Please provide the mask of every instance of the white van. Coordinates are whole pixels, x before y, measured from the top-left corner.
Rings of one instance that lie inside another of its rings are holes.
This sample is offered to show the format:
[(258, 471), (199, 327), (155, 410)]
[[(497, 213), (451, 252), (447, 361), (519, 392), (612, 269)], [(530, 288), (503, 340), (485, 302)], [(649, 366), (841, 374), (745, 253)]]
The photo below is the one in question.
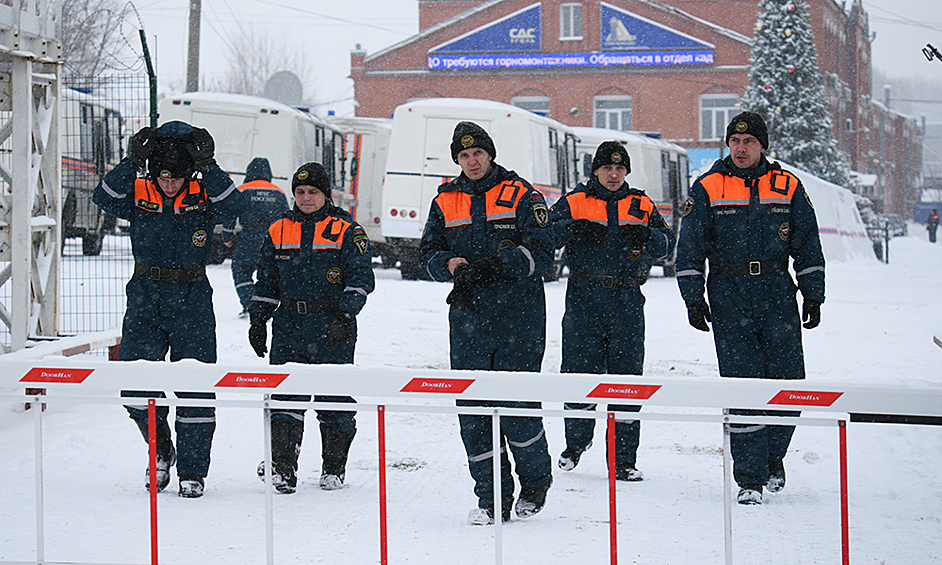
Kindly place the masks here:
[[(602, 142), (612, 140), (622, 143), (627, 148), (631, 164), (631, 171), (626, 178), (628, 185), (643, 190), (656, 203), (659, 212), (674, 232), (678, 236), (683, 207), (689, 188), (689, 158), (687, 150), (679, 145), (638, 133), (598, 128), (573, 127), (574, 132), (579, 138), (576, 145), (579, 163), (579, 178), (582, 183), (592, 177), (591, 164), (596, 150)], [(664, 267), (664, 276), (674, 276), (673, 256), (667, 263), (659, 264)]]
[(345, 117), (329, 117), (329, 121), (347, 131), (346, 156), (348, 175), (347, 184), (348, 188), (342, 200), (334, 199), (336, 204), (348, 210), (354, 218), (365, 230), (370, 240), (373, 254), (384, 258), (383, 267), (394, 266), (395, 261), (390, 265), (385, 239), (381, 231), (382, 215), (381, 211), (383, 180), (392, 130), (392, 120), (387, 118)]
[(576, 135), (569, 126), (511, 105), (491, 101), (474, 99), (439, 98), (411, 102), (397, 107), (393, 117), (392, 135), (386, 167), (382, 203), (381, 232), (392, 251), (398, 254), (399, 265), (403, 278), (414, 279), (423, 277), (418, 260), (418, 246), (430, 206), (440, 184), (460, 174), (460, 167), (453, 162), (450, 151), (453, 129), (460, 121), (472, 121), (484, 128), (493, 139), (497, 153), (495, 161), (509, 170), (513, 170), (543, 193), (550, 205), (577, 185), (575, 150)]
[(272, 182), (281, 187), (291, 199), (290, 178), (301, 165), (314, 161), (322, 164), (330, 175), (335, 203), (345, 198), (344, 146), (345, 134), (343, 129), (309, 113), (265, 98), (226, 93), (202, 92), (192, 92), (164, 98), (159, 104), (159, 123), (178, 120), (206, 129), (213, 135), (215, 146), (215, 158), (220, 167), (228, 173), (237, 186), (242, 184), (246, 167), (255, 156), (269, 159), (273, 176)]

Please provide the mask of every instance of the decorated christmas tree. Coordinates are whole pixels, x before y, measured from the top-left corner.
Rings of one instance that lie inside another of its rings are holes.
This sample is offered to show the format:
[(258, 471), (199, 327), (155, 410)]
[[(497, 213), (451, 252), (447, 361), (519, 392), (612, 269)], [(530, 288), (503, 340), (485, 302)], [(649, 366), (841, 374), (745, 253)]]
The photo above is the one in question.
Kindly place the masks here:
[(832, 121), (825, 102), (825, 93), (816, 57), (808, 5), (802, 0), (761, 0), (751, 56), (750, 84), (746, 89), (742, 102), (743, 109), (759, 113), (766, 119), (770, 134), (769, 156), (809, 171), (813, 174), (842, 186), (848, 186), (850, 181), (849, 169), (845, 158), (832, 135)]

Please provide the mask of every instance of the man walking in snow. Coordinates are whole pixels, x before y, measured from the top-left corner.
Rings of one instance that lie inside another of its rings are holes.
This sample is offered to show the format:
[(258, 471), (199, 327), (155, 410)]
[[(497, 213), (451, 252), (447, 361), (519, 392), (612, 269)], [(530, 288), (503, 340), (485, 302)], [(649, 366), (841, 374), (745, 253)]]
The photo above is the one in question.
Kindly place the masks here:
[[(542, 274), (552, 265), (554, 250), (548, 212), (543, 196), (525, 180), (494, 162), (496, 149), (488, 133), (474, 122), (459, 122), (452, 135), (451, 155), (462, 171), (458, 177), (440, 186), (432, 204), (420, 245), (421, 263), (433, 281), (454, 281), (454, 288), (448, 296), (450, 332), (451, 369), (540, 372), (545, 346), (546, 313)], [(541, 417), (501, 417), (502, 441), (513, 455), (521, 488), (514, 513), (523, 519), (541, 511), (552, 482), (551, 462)], [(495, 521), (493, 462), (494, 452), (491, 417), (459, 414), (460, 428), (479, 505), (468, 515), (471, 524), (484, 525)], [(502, 447), (498, 455), (501, 459), (501, 520), (509, 521), (515, 487), (506, 448)], [(458, 406), (488, 406), (539, 408), (540, 402), (517, 402), (458, 400)]]
[[(570, 270), (563, 321), (561, 373), (626, 374), (641, 375), (643, 371), (644, 349), (644, 298), (640, 288), (645, 282), (654, 259), (666, 259), (674, 250), (674, 236), (653, 202), (642, 190), (629, 186), (625, 179), (630, 170), (630, 159), (625, 147), (616, 141), (606, 141), (598, 147), (592, 163), (593, 177), (559, 200), (553, 207), (551, 215), (557, 247), (565, 247)], [(615, 424), (615, 450), (616, 480), (640, 481), (644, 475), (635, 467), (640, 436), (640, 422), (619, 420)], [(569, 472), (577, 466), (582, 454), (593, 442), (595, 419), (565, 418), (566, 448), (559, 457), (558, 467)], [(609, 405), (609, 411), (636, 412), (642, 407), (635, 405)], [(595, 404), (565, 403), (564, 409), (595, 409)]]
[[(170, 361), (190, 358), (206, 363), (216, 363), (216, 336), (211, 287), (205, 273), (214, 225), (236, 217), (242, 209), (242, 196), (229, 177), (215, 162), (213, 138), (207, 130), (174, 120), (157, 128), (143, 128), (129, 140), (128, 157), (101, 179), (92, 200), (107, 213), (129, 221), (132, 251), (135, 263), (133, 275), (126, 288), (127, 310), (123, 321), (120, 360), (164, 361), (169, 351)], [(214, 407), (176, 407), (177, 446), (175, 450), (167, 421), (169, 407), (157, 406), (157, 434), (156, 489), (163, 490), (170, 482), (169, 470), (176, 462), (179, 479), (179, 495), (188, 498), (201, 497), (209, 467), (211, 445), (215, 427)], [(148, 412), (144, 406), (125, 406), (147, 441), (148, 435)], [(122, 397), (165, 397), (165, 392), (122, 391)], [(212, 393), (177, 392), (178, 398), (214, 398)], [(147, 175), (139, 179), (138, 170), (148, 170)]]
[[(801, 336), (802, 320), (806, 329), (818, 327), (824, 295), (825, 266), (814, 208), (798, 177), (767, 160), (762, 152), (769, 147), (767, 127), (761, 115), (744, 111), (733, 118), (726, 128), (726, 142), (731, 152), (694, 183), (685, 206), (677, 253), (677, 281), (688, 312), (688, 321), (694, 328), (707, 332), (712, 322), (720, 376), (780, 379), (803, 379), (805, 375)], [(734, 478), (739, 486), (739, 504), (761, 504), (764, 485), (772, 493), (785, 488), (784, 460), (795, 426), (751, 425), (731, 424), (730, 428)], [(747, 415), (798, 416), (796, 411), (730, 410), (730, 414)], [(795, 290), (801, 290), (804, 306), (799, 314)], [(787, 268), (792, 257), (797, 286)], [(709, 278), (704, 266), (709, 260)], [(705, 286), (709, 301), (704, 300)]]
[[(262, 358), (267, 351), (267, 320), (272, 319), (271, 364), (299, 363), (312, 364), (353, 364), (357, 334), (356, 318), (375, 286), (368, 236), (346, 211), (333, 205), (330, 176), (321, 164), (312, 162), (301, 166), (291, 178), (294, 208), (266, 230), (258, 259), (258, 277), (249, 308), (250, 316), (249, 341), (258, 356)], [(273, 486), (279, 493), (290, 494), (296, 491), (298, 461), (303, 436), (305, 411), (297, 409), (271, 409), (270, 414), (272, 476)], [(356, 433), (355, 411), (317, 410), (321, 437), (322, 463), (319, 487), (325, 490), (336, 490), (343, 487), (349, 450)], [(354, 403), (354, 399), (348, 396), (314, 395), (314, 402)], [(272, 400), (310, 402), (311, 395), (273, 395)], [(257, 468), (258, 476), (264, 481), (264, 460)]]
[(937, 230), (939, 223), (939, 215), (936, 209), (932, 209), (930, 213), (927, 218), (927, 226), (929, 241), (933, 243), (936, 242), (937, 237), (936, 236)]
[(223, 244), (233, 248), (231, 266), (234, 285), (242, 307), (241, 317), (248, 317), (248, 311), (254, 291), (254, 275), (259, 252), (270, 225), (281, 218), (288, 210), (288, 200), (283, 190), (271, 182), (272, 176), (269, 160), (263, 157), (256, 157), (248, 164), (243, 183), (239, 188), (243, 195), (245, 203), (244, 211), (238, 219), (241, 229), (236, 239), (234, 231), (236, 220), (232, 220), (223, 225)]

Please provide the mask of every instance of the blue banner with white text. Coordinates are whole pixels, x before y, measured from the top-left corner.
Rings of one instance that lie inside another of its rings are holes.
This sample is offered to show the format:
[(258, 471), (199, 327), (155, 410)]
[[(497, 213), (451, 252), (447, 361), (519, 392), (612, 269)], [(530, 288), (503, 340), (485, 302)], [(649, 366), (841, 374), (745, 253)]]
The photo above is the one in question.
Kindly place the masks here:
[(539, 51), (541, 47), (541, 5), (537, 3), (484, 26), (430, 49), (429, 53), (463, 53)]
[(627, 53), (623, 52), (532, 54), (443, 55), (433, 54), (428, 55), (428, 69), (433, 70), (459, 70), (516, 69), (587, 67), (673, 66), (712, 65), (714, 60), (713, 50), (690, 50), (688, 51), (647, 51)]

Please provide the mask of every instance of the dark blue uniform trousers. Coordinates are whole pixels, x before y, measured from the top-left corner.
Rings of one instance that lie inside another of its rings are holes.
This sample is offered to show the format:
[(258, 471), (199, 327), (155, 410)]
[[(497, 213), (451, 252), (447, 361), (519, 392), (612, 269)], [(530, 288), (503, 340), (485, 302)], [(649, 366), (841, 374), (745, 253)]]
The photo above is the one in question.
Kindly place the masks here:
[[(801, 334), (801, 323), (796, 296), (797, 289), (788, 274), (772, 274), (747, 286), (736, 284), (734, 276), (716, 275), (708, 279), (708, 291), (713, 318), (713, 330), (720, 375), (726, 377), (749, 377), (791, 380), (804, 379), (805, 375)], [(794, 431), (794, 426), (730, 424), (731, 455), (733, 460), (733, 475), (738, 485), (764, 485), (769, 481), (768, 465), (770, 461), (779, 461), (784, 458)], [(801, 416), (798, 411), (766, 411), (730, 409), (730, 414), (742, 415)]]
[[(461, 318), (468, 316), (452, 309), (450, 316), (451, 325), (450, 346), (451, 368), (457, 370), (540, 371), (545, 344), (545, 318), (534, 320), (529, 325), (522, 321), (508, 325), (503, 332), (496, 325), (482, 332), (483, 325), (462, 322)], [(516, 472), (522, 488), (535, 488), (548, 484), (552, 479), (548, 445), (541, 417), (501, 417), (501, 485), (502, 507), (508, 509), (513, 502), (514, 485), (507, 449), (513, 454)], [(474, 492), (478, 499), (478, 507), (493, 507), (493, 429), (491, 416), (459, 415), (460, 434), (468, 457), (470, 473), (475, 482)], [(519, 408), (541, 408), (541, 402), (457, 400), (457, 406), (477, 406)]]
[(254, 294), (254, 281), (253, 276), (256, 269), (256, 262), (267, 231), (268, 226), (244, 226), (235, 241), (231, 263), (231, 269), (234, 285), (242, 307), (247, 310), (251, 303), (251, 299)]
[[(154, 281), (135, 274), (127, 285), (128, 306), (123, 323), (120, 357), (121, 361), (140, 360), (163, 361), (170, 351), (170, 361), (191, 358), (206, 363), (216, 363), (215, 320), (212, 305), (212, 289), (206, 279), (188, 283), (170, 283)], [(212, 440), (216, 425), (214, 408), (177, 406), (175, 424), (177, 436), (177, 475), (207, 477)], [(142, 430), (147, 430), (147, 407), (127, 405), (130, 416)], [(120, 396), (132, 398), (166, 398), (165, 392), (157, 391), (122, 391)], [(156, 406), (157, 429), (164, 427), (169, 413), (169, 406)], [(185, 392), (174, 392), (178, 398), (215, 398), (215, 393)]]
[[(561, 373), (617, 374), (641, 375), (643, 371), (644, 347), (644, 297), (638, 288), (626, 289), (605, 289), (598, 287), (588, 287), (580, 283), (570, 283), (567, 292), (567, 306), (563, 321), (563, 352)], [(615, 420), (615, 450), (616, 466), (635, 465), (640, 438), (640, 421)], [(564, 422), (567, 447), (582, 452), (591, 445), (594, 435), (595, 419), (565, 418)], [(607, 410), (614, 412), (639, 412), (642, 406), (609, 404)], [(577, 410), (595, 410), (596, 404), (564, 403), (564, 409)]]
[[(765, 485), (769, 478), (769, 463), (783, 460), (785, 456), (795, 429), (795, 426), (787, 426), (756, 424), (730, 424), (730, 448), (733, 461), (733, 475), (737, 485)], [(733, 415), (793, 417), (801, 416), (799, 411), (781, 411), (729, 409), (729, 413)]]
[[(336, 315), (334, 311), (306, 314), (300, 314), (279, 309), (275, 313), (272, 324), (272, 350), (269, 363), (276, 365), (292, 362), (312, 364), (353, 364), (356, 338), (352, 338), (328, 350), (324, 343), (326, 328)], [(316, 414), (322, 433), (324, 428), (332, 428), (343, 432), (348, 441), (352, 441), (356, 433), (355, 411), (335, 411), (317, 410)], [(303, 428), (305, 409), (272, 409), (270, 413), (272, 421), (280, 420)], [(313, 395), (314, 402), (356, 403), (354, 399), (348, 396), (335, 396)], [(272, 400), (307, 402), (311, 401), (312, 395), (288, 395), (272, 394)]]

